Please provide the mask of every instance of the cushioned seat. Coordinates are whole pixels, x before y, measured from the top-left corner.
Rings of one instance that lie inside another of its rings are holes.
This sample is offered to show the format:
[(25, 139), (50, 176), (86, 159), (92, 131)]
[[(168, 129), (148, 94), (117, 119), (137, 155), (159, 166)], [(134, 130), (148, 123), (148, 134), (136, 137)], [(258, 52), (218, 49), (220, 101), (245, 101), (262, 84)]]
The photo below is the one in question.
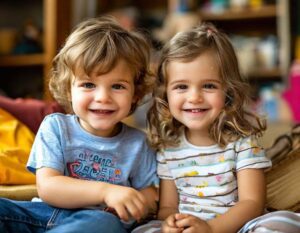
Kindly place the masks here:
[(0, 185), (0, 197), (2, 197), (17, 200), (30, 200), (34, 197), (36, 197), (38, 196), (36, 186), (35, 184), (31, 184), (29, 185)]

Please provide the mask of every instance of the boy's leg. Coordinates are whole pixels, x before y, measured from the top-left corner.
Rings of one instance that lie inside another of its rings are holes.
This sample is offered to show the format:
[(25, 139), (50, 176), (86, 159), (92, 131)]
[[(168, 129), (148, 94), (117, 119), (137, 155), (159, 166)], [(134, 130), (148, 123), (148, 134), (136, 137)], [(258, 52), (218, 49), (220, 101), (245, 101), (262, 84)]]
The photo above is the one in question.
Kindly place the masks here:
[(9, 199), (0, 198), (0, 233), (8, 233), (12, 232), (16, 233), (20, 232), (25, 233), (41, 233), (46, 231), (47, 223), (51, 217), (54, 209), (46, 204), (42, 202), (18, 201), (9, 200)]
[(65, 218), (59, 217), (58, 221), (53, 220), (53, 225), (56, 225), (50, 230), (46, 233), (80, 233), (84, 232), (93, 233), (125, 233), (127, 232), (124, 226), (119, 219), (114, 215), (110, 213), (98, 210), (94, 210), (84, 209), (85, 210), (64, 211)]

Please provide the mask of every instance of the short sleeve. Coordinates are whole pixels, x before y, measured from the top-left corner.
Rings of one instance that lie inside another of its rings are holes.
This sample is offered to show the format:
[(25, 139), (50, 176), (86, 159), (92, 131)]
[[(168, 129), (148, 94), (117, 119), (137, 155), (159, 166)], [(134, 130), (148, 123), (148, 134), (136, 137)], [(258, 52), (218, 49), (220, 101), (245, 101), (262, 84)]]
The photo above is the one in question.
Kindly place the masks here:
[(35, 174), (37, 168), (38, 169), (42, 167), (47, 167), (52, 168), (61, 172), (62, 174), (64, 171), (64, 162), (62, 150), (61, 139), (59, 135), (63, 135), (63, 133), (59, 132), (60, 128), (55, 119), (54, 115), (49, 115), (43, 120), (35, 138), (31, 151), (27, 164), (27, 169)]
[(163, 153), (162, 152), (158, 152), (157, 155), (157, 172), (160, 179), (173, 179), (173, 177), (171, 173), (170, 172), (167, 162)]
[(272, 164), (270, 160), (266, 157), (264, 149), (258, 144), (257, 140), (253, 137), (245, 137), (247, 138), (240, 139), (237, 143), (235, 148), (237, 156), (236, 159), (236, 170), (246, 169), (250, 168), (259, 169), (271, 167)]
[(152, 186), (157, 186), (159, 182), (158, 179), (156, 172), (156, 167), (155, 152), (148, 147), (148, 146), (144, 144), (144, 151), (143, 155), (139, 160), (139, 164), (134, 171), (131, 182), (132, 182), (132, 186), (138, 189), (147, 188), (145, 187)]

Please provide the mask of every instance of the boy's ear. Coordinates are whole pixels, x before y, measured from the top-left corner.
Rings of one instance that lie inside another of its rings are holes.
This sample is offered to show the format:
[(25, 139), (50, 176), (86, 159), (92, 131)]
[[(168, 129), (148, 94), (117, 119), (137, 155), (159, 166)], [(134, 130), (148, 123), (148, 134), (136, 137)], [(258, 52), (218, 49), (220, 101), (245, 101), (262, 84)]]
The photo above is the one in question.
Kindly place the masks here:
[(71, 94), (70, 90), (67, 94), (67, 99), (70, 103), (72, 100)]

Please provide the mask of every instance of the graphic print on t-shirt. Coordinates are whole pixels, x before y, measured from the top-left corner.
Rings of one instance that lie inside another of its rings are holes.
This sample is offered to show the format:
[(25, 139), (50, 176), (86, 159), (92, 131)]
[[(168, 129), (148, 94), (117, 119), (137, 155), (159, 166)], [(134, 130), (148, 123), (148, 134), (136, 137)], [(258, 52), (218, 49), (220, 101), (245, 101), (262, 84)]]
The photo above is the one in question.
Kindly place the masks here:
[(120, 179), (122, 174), (121, 169), (118, 168), (116, 161), (117, 161), (116, 156), (106, 151), (101, 151), (101, 153), (95, 153), (91, 151), (81, 151), (77, 150), (72, 152), (75, 153), (74, 158), (78, 158), (73, 162), (68, 162), (67, 165), (69, 176), (80, 179), (92, 180), (96, 180), (105, 182), (114, 183)]

